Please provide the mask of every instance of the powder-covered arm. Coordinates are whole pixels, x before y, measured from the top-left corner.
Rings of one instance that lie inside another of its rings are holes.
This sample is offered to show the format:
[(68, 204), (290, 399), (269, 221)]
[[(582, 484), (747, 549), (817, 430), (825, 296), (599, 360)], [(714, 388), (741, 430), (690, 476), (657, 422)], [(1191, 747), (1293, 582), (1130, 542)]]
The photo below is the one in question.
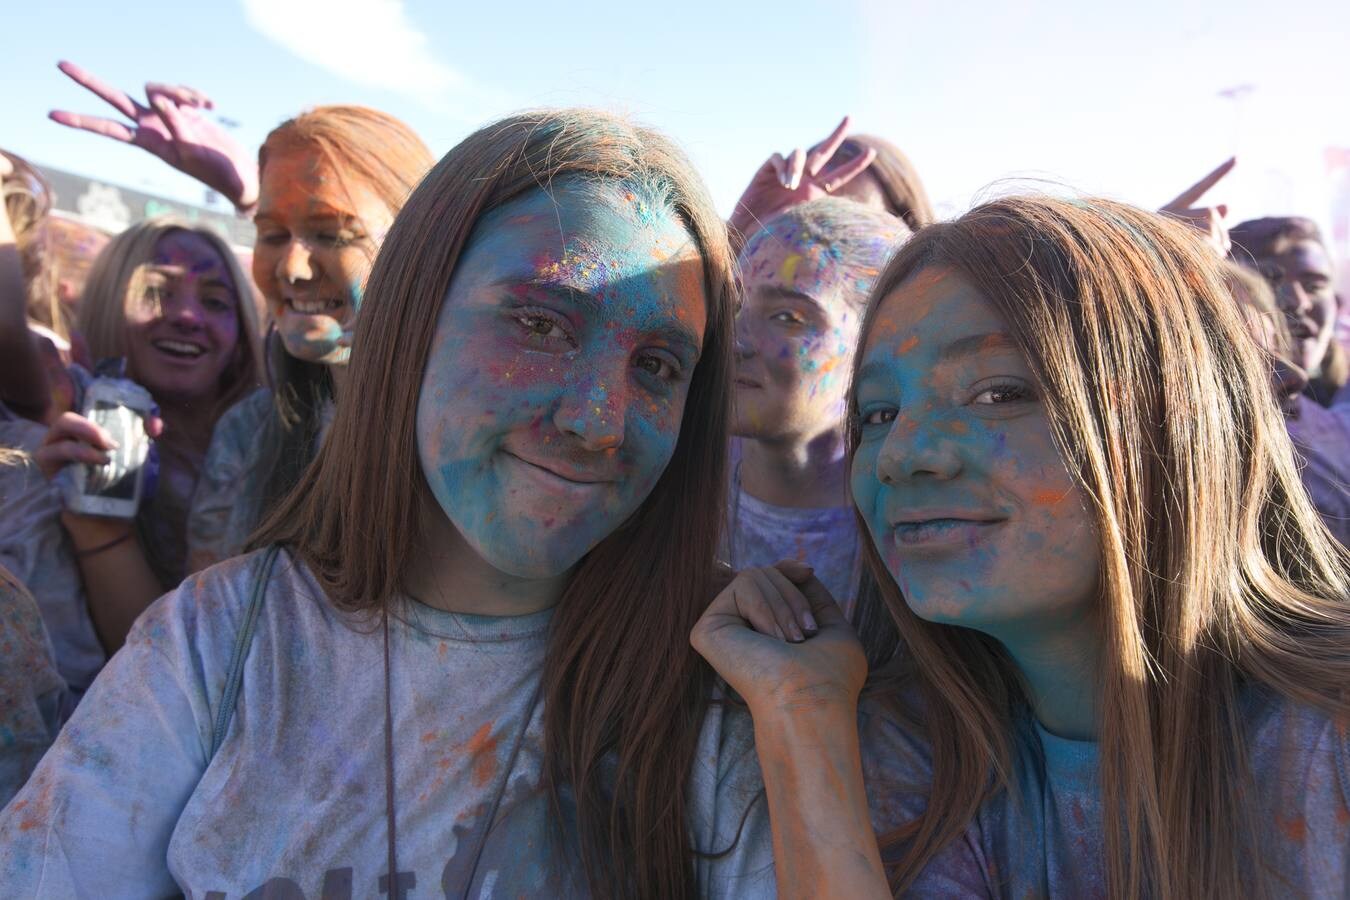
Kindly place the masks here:
[[(160, 897), (179, 892), (167, 865), (168, 844), (181, 813), (207, 765), (212, 713), (205, 686), (223, 681), (216, 648), (198, 653), (199, 639), (212, 628), (199, 627), (203, 607), (220, 609), (220, 598), (204, 602), (198, 585), (192, 581), (158, 601), (134, 627), (123, 649), (108, 663), (24, 788), (0, 815), (0, 880), (10, 897)], [(230, 640), (234, 626), (215, 615), (211, 627), (223, 631), (212, 643)]]
[(691, 635), (694, 646), (747, 702), (754, 721), (755, 744), (762, 773), (771, 824), (777, 885), (780, 897), (890, 898), (890, 894), (872, 826), (864, 786), (857, 731), (857, 698), (867, 671), (862, 649), (838, 607), (807, 566), (785, 560), (773, 567), (745, 570), (715, 599)]

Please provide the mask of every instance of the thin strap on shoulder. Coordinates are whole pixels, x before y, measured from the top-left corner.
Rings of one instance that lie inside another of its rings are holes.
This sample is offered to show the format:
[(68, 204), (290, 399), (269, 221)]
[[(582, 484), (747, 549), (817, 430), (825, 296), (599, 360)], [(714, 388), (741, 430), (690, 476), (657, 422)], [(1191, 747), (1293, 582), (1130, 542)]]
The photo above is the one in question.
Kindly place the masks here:
[(250, 648), (256, 623), (270, 577), (280, 546), (274, 544), (268, 548), (253, 581), (250, 599), (242, 626), (237, 634), (218, 713), (207, 761), (208, 765), (222, 744), (230, 726), (242, 681), (244, 662)]

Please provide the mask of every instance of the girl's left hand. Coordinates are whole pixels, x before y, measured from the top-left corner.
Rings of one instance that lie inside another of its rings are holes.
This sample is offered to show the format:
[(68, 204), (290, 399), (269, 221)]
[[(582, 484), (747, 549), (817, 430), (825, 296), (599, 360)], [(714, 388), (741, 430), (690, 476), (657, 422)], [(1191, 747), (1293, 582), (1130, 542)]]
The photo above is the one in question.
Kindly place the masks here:
[(787, 559), (770, 567), (743, 570), (713, 601), (691, 632), (691, 644), (750, 706), (752, 713), (831, 704), (855, 705), (868, 671), (862, 646), (838, 605), (807, 565)]

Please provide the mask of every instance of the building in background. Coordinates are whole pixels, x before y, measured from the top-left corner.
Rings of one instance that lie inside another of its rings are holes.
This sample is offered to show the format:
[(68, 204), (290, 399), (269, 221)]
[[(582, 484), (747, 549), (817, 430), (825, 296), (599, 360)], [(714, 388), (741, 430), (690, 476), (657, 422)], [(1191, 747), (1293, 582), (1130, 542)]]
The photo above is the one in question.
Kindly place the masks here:
[(53, 195), (53, 210), (63, 217), (109, 234), (115, 234), (140, 221), (162, 215), (171, 214), (214, 230), (232, 246), (247, 250), (253, 246), (255, 231), (252, 222), (231, 213), (225, 213), (183, 203), (46, 166), (37, 167), (51, 186)]

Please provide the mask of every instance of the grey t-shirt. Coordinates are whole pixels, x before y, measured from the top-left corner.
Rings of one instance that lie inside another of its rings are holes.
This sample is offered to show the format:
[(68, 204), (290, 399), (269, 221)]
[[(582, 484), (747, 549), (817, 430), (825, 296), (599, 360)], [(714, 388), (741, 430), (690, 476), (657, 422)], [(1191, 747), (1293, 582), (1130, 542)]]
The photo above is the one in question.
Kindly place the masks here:
[[(95, 630), (88, 609), (80, 573), (71, 544), (59, 518), (64, 505), (59, 485), (47, 479), (31, 459), (13, 465), (0, 467), (0, 561), (33, 595), (50, 637), (59, 673), (77, 697), (91, 684), (107, 658)], [(48, 429), (38, 423), (16, 418), (4, 419), (0, 412), (0, 446), (21, 450), (30, 455), (39, 447)]]
[(815, 508), (780, 507), (757, 499), (744, 490), (739, 480), (739, 442), (735, 443), (732, 460), (732, 480), (728, 494), (727, 530), (722, 549), (724, 560), (734, 569), (769, 566), (783, 559), (793, 559), (812, 565), (816, 575), (840, 605), (846, 616), (852, 613), (861, 572), (861, 551), (854, 509), (850, 506)]
[[(214, 758), (207, 758), (230, 660), (262, 554), (254, 553), (227, 561), (189, 579), (143, 614), (20, 795), (0, 815), (0, 881), (14, 897), (159, 897), (182, 891), (195, 898), (256, 896), (379, 897), (387, 873), (384, 634), (379, 625), (336, 611), (305, 567), (281, 553), (268, 583), (228, 734)], [(542, 702), (535, 702), (551, 611), (516, 618), (455, 615), (408, 601), (389, 628), (399, 882), (418, 896), (558, 896), (583, 894), (584, 880), (572, 855), (552, 853), (552, 812), (541, 786)], [(696, 861), (702, 895), (764, 898), (774, 894), (770, 833), (749, 718), (743, 711), (714, 704), (705, 719), (688, 787), (690, 836), (695, 849), (728, 854)], [(479, 835), (485, 829), (481, 860), (468, 883)]]
[(0, 571), (0, 804), (6, 803), (23, 785), (56, 736), (66, 705), (65, 686), (54, 665), (51, 645), (35, 602), (7, 571)]
[[(211, 441), (193, 497), (187, 523), (187, 572), (196, 572), (239, 554), (262, 519), (267, 485), (272, 473), (270, 461), (283, 438), (281, 422), (275, 409), (272, 391), (267, 388), (260, 388), (231, 406), (215, 424)], [(330, 402), (322, 409), (320, 428), (313, 451), (316, 455), (332, 420), (335, 407)]]
[[(945, 848), (922, 872), (915, 896), (1087, 898), (1105, 897), (1105, 855), (1097, 743), (1056, 738), (1028, 716), (1014, 744), (1018, 803), (1005, 792), (988, 799), (964, 834)], [(1261, 851), (1257, 860), (1277, 896), (1338, 899), (1350, 896), (1350, 732), (1321, 713), (1292, 703), (1263, 688), (1248, 688), (1241, 698), (1252, 775), (1248, 797)], [(875, 711), (862, 733), (864, 769), (875, 827), (882, 833), (914, 818), (927, 801), (912, 788), (931, 779), (931, 755), (911, 728), (897, 723), (888, 713)], [(1223, 823), (1210, 823), (1213, 828), (1232, 827)]]

